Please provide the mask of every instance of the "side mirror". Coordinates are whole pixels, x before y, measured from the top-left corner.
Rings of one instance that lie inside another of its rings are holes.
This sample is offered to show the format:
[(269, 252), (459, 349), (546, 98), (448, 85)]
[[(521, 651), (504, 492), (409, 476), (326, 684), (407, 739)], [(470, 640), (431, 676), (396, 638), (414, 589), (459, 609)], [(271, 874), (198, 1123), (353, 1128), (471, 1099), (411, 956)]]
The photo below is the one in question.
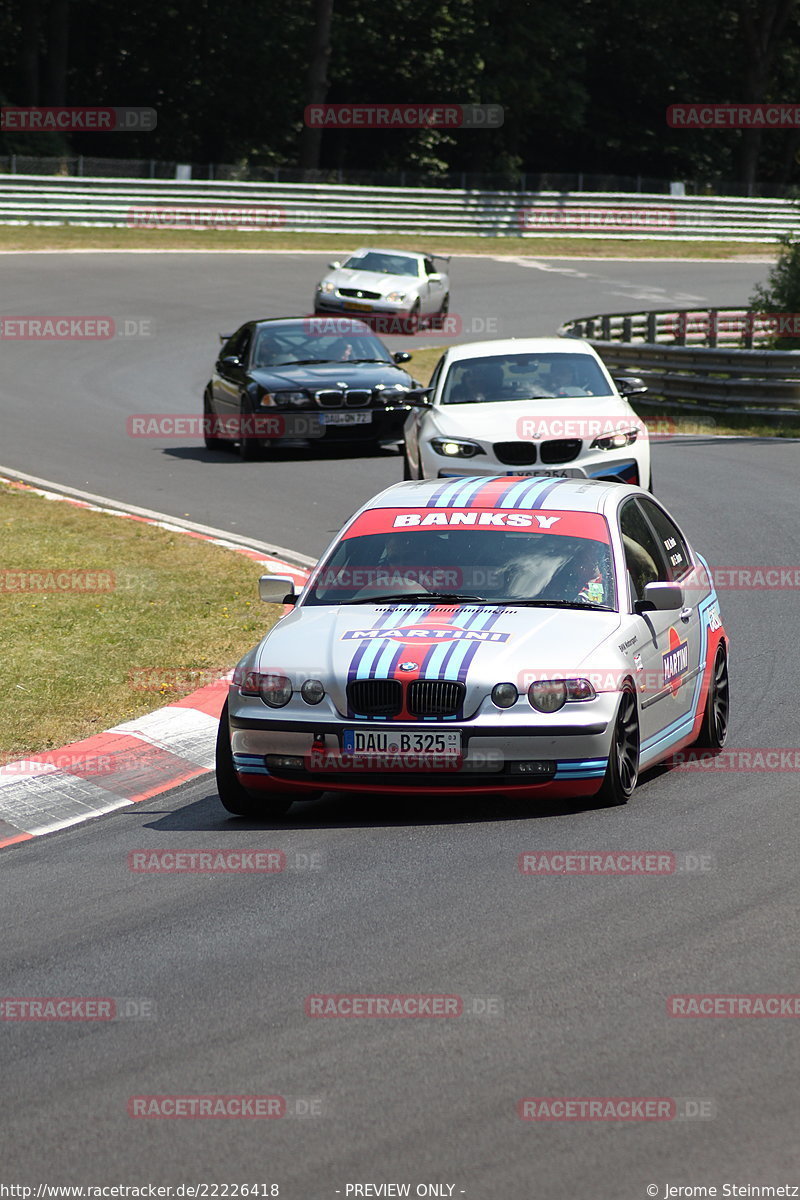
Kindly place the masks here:
[(225, 355), (219, 361), (219, 365), (229, 367), (242, 367), (242, 361), (240, 357), (236, 355)]
[(612, 377), (615, 385), (621, 395), (626, 396), (637, 394), (642, 394), (648, 391), (647, 385), (641, 377), (631, 376), (620, 376), (618, 377)]
[(328, 268), (333, 270), (340, 269), (341, 265), (340, 261), (332, 261), (328, 263)]
[(441, 275), (438, 273), (432, 273), (428, 275), (428, 281), (441, 282)]
[(641, 614), (646, 611), (676, 611), (684, 608), (684, 594), (682, 585), (657, 581), (645, 585), (643, 599), (636, 602), (634, 606), (636, 612)]
[(295, 604), (297, 599), (294, 580), (290, 576), (284, 575), (265, 575), (259, 577), (259, 597), (262, 602), (276, 604)]
[(392, 354), (392, 357), (395, 363), (399, 364), (411, 361), (412, 357), (411, 353), (403, 351), (397, 351)]
[(422, 408), (430, 406), (432, 399), (432, 394), (431, 389), (410, 389), (403, 398), (403, 402), (409, 407), (414, 408)]

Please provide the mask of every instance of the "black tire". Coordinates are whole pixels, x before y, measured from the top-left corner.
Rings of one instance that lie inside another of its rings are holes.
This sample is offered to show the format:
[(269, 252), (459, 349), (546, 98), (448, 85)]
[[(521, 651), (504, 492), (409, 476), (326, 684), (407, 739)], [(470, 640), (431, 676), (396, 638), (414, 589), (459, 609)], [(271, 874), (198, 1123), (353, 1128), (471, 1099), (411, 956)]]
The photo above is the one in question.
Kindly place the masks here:
[(609, 762), (602, 786), (597, 797), (599, 803), (608, 806), (620, 806), (626, 804), (634, 792), (638, 777), (640, 749), (639, 719), (636, 694), (631, 686), (626, 685), (623, 689), (618, 707)]
[(254, 414), (248, 412), (242, 403), (240, 410), (240, 423), (239, 454), (242, 461), (258, 461), (264, 456), (264, 447), (261, 439), (251, 437), (242, 432), (245, 423), (248, 418), (252, 418)]
[(219, 797), (224, 809), (235, 815), (266, 819), (280, 816), (286, 813), (293, 801), (289, 798), (272, 795), (256, 796), (246, 790), (239, 781), (234, 768), (232, 755), (228, 722), (228, 704), (226, 700), (220, 719), (216, 745), (216, 780)]
[(402, 454), (403, 456), (403, 481), (409, 481), (415, 478), (412, 472), (411, 465), (408, 457), (407, 450), (404, 445)]
[(449, 313), (449, 302), (450, 298), (448, 292), (443, 298), (438, 314), (438, 316), (443, 317)]
[[(226, 439), (210, 436), (204, 432), (204, 441), (206, 449), (210, 451), (222, 451), (231, 448), (229, 443)], [(207, 391), (203, 399), (204, 428), (210, 427), (204, 423), (209, 422), (214, 418)]]
[(717, 651), (710, 681), (701, 731), (695, 743), (698, 748), (721, 750), (727, 742), (729, 719), (729, 682), (727, 656), (724, 645), (720, 645)]
[(650, 471), (650, 476), (647, 490), (652, 494), (654, 494), (653, 477), (652, 467)]
[(419, 331), (421, 324), (421, 308), (420, 301), (417, 300), (410, 311), (408, 319), (408, 325), (409, 333), (414, 334)]

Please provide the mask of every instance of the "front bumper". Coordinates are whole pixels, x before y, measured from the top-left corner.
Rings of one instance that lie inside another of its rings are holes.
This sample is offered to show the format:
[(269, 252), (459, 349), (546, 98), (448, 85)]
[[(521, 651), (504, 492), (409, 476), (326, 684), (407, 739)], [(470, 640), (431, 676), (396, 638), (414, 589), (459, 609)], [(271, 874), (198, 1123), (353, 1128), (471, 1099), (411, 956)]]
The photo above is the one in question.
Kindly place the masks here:
[(584, 459), (561, 466), (523, 467), (491, 462), (482, 457), (479, 465), (475, 458), (460, 460), (453, 458), (443, 462), (443, 456), (430, 454), (426, 467), (426, 478), (455, 478), (504, 474), (509, 476), (530, 477), (548, 476), (570, 478), (589, 478), (602, 479), (615, 478), (626, 484), (641, 485), (639, 462), (632, 458), (589, 461)]
[[(229, 720), (234, 764), (242, 784), (253, 793), (280, 790), (302, 799), (303, 793), (322, 790), (400, 793), (419, 791), (447, 794), (501, 792), (570, 796), (593, 795), (602, 784), (610, 752), (616, 696), (608, 693), (586, 712), (587, 705), (570, 705), (569, 710), (537, 727), (533, 711), (528, 726), (503, 724), (496, 718), (490, 722), (484, 717), (458, 723), (425, 721), (421, 723), (319, 719), (301, 720), (276, 716), (252, 716), (254, 710), (232, 689)], [(344, 729), (368, 732), (386, 731), (389, 727), (393, 733), (458, 729), (462, 739), (462, 757), (451, 762), (435, 754), (419, 754), (401, 765), (397, 756), (374, 754), (357, 761), (342, 752)]]

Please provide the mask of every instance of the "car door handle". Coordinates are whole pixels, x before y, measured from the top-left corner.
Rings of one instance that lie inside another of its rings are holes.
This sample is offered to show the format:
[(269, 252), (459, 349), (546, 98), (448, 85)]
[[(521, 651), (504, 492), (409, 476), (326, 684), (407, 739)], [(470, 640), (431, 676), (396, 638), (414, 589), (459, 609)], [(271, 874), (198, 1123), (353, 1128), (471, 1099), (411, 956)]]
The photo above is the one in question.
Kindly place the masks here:
[(684, 607), (680, 613), (680, 619), (685, 623), (689, 621), (694, 610), (690, 607)]

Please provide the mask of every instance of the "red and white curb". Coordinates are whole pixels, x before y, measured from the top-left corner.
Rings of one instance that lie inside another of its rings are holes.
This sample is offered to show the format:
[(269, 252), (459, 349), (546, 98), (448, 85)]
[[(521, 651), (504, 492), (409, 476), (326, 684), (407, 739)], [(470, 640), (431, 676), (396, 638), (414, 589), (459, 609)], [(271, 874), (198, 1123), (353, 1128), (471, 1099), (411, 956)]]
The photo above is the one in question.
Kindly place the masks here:
[[(70, 745), (0, 765), (0, 848), (17, 844), (150, 798), (213, 770), (216, 732), (230, 674), (171, 704)], [(145, 509), (136, 508), (0, 467), (0, 482), (50, 499), (156, 526), (213, 543), (246, 555), (270, 571), (290, 575), (301, 584), (307, 577), (314, 560), (294, 552)]]

